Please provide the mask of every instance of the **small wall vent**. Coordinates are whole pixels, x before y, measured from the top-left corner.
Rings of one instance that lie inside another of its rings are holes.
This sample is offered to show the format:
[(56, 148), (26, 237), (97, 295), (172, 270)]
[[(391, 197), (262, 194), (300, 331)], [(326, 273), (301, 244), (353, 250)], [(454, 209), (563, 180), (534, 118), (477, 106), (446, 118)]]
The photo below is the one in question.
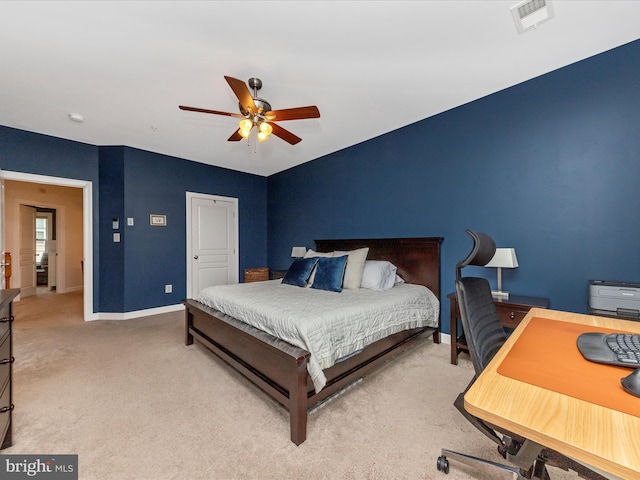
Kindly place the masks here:
[(511, 12), (517, 29), (520, 34), (528, 30), (537, 28), (538, 25), (554, 17), (554, 12), (551, 0), (527, 0), (520, 3), (511, 8)]

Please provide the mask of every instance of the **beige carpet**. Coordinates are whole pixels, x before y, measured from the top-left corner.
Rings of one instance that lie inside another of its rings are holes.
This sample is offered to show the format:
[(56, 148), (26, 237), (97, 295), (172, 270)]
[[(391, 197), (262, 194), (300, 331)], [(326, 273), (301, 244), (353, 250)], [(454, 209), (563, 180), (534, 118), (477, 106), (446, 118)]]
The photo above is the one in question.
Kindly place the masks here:
[[(452, 462), (449, 475), (436, 471), (436, 461), (442, 446), (501, 460), (493, 444), (473, 428), (453, 407), (452, 402), (472, 377), (472, 366), (464, 355), (459, 366), (449, 364), (449, 346), (425, 342), (310, 413), (307, 441), (297, 448), (289, 439), (288, 413), (198, 344), (188, 347), (183, 344), (183, 317), (176, 313), (123, 321), (82, 322), (81, 293), (32, 297), (15, 303), (14, 346), (14, 445), (2, 453), (21, 454), (79, 454), (79, 479), (147, 480), (166, 479), (445, 479), (499, 478), (492, 474)], [(574, 478), (563, 472), (557, 477), (551, 469), (553, 478)]]

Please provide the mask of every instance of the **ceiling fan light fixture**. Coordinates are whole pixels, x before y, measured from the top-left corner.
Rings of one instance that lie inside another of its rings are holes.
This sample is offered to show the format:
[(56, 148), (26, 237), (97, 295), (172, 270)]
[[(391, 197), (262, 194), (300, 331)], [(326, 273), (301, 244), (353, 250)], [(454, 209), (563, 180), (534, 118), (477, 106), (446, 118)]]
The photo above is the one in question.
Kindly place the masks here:
[(262, 132), (266, 134), (267, 136), (271, 134), (273, 130), (273, 128), (270, 124), (266, 122), (262, 122), (259, 127), (260, 132)]
[(253, 122), (249, 119), (245, 118), (246, 119), (242, 119), (239, 123), (239, 126), (240, 130), (247, 133), (251, 130), (253, 126)]
[(300, 120), (320, 117), (320, 112), (316, 106), (309, 106), (289, 108), (280, 110), (273, 110), (270, 104), (265, 100), (257, 97), (257, 92), (262, 86), (262, 81), (255, 77), (248, 80), (248, 86), (254, 90), (252, 95), (246, 83), (236, 78), (225, 76), (225, 79), (233, 91), (239, 102), (238, 105), (240, 113), (235, 113), (178, 105), (181, 110), (191, 111), (240, 118), (237, 129), (227, 140), (231, 142), (236, 142), (243, 138), (250, 139), (253, 128), (255, 125), (258, 141), (265, 142), (272, 132), (278, 137), (291, 145), (299, 143), (302, 139), (282, 127), (276, 122), (288, 120)]

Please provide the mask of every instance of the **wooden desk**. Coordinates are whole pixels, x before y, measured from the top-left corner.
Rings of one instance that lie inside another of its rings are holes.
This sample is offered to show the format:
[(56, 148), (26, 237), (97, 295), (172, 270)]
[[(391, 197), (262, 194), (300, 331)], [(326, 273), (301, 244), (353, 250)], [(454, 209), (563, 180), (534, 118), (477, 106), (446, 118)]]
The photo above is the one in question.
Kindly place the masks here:
[[(494, 358), (465, 395), (465, 408), (473, 415), (520, 435), (602, 471), (625, 479), (640, 478), (640, 449), (637, 444), (640, 434), (640, 418), (500, 375), (497, 369), (532, 318), (539, 317), (640, 333), (640, 322), (534, 308), (527, 315)], [(558, 375), (562, 374), (561, 366), (558, 366)]]
[[(494, 298), (494, 302), (502, 325), (509, 331), (513, 330), (524, 318), (531, 308), (549, 308), (549, 298), (525, 296), (512, 294), (507, 298)], [(451, 293), (446, 296), (450, 299), (450, 325), (451, 347), (451, 364), (457, 365), (458, 361), (458, 353), (469, 351), (463, 336), (458, 331), (458, 324), (460, 317), (459, 308), (455, 293)]]

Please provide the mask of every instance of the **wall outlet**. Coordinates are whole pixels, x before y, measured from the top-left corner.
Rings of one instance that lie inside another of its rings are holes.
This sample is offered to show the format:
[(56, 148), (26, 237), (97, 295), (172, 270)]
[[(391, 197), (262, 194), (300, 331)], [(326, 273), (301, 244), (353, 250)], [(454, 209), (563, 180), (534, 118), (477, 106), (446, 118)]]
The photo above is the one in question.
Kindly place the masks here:
[(134, 226), (134, 218), (132, 217), (128, 217), (127, 220), (127, 225), (130, 226)]
[(171, 284), (167, 284), (166, 286), (165, 284), (165, 293), (172, 293), (172, 286)]

